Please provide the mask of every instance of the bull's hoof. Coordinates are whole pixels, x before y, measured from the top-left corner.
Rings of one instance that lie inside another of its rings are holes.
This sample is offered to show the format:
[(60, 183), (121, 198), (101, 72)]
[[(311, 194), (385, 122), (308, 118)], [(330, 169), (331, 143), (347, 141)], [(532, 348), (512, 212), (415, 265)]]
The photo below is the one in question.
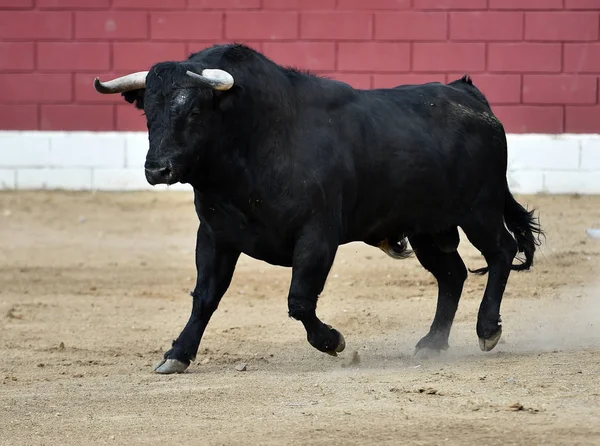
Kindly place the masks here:
[(183, 373), (187, 369), (189, 365), (181, 361), (174, 359), (163, 359), (157, 363), (154, 367), (154, 372), (161, 374), (166, 374)]
[(413, 357), (423, 359), (431, 359), (440, 356), (441, 351), (448, 350), (449, 346), (448, 341), (448, 335), (441, 331), (430, 331), (427, 335), (422, 338), (416, 345)]
[(501, 337), (502, 333), (502, 329), (503, 328), (499, 327), (498, 331), (487, 339), (481, 338), (479, 338), (479, 345), (481, 350), (485, 352), (488, 352), (495, 348), (495, 347), (498, 343)]
[(330, 350), (326, 352), (328, 354), (332, 356), (337, 356), (337, 354), (342, 352), (345, 348), (346, 344), (345, 345), (345, 340), (342, 334), (338, 332), (339, 338), (338, 344), (334, 350)]
[(338, 343), (335, 349), (326, 351), (326, 353), (332, 356), (336, 356), (343, 351), (344, 351), (346, 344), (345, 345), (345, 340), (342, 334), (338, 331), (334, 329), (329, 325), (326, 326), (332, 331), (332, 332), (337, 334), (338, 336)]

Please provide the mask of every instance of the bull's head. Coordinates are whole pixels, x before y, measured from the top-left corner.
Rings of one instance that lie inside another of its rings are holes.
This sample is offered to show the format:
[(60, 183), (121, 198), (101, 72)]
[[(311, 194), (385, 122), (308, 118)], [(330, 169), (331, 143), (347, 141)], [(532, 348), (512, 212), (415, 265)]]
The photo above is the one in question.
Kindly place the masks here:
[(162, 184), (173, 184), (177, 182), (187, 182), (187, 176), (198, 160), (199, 155), (197, 149), (207, 142), (210, 137), (210, 129), (214, 127), (219, 116), (214, 108), (218, 108), (216, 97), (231, 89), (234, 84), (234, 78), (228, 72), (218, 69), (198, 69), (190, 64), (174, 62), (165, 62), (154, 65), (150, 71), (134, 73), (105, 82), (95, 79), (93, 84), (97, 92), (104, 94), (121, 93), (127, 101), (145, 112), (149, 136), (149, 148), (146, 159), (145, 172), (147, 180), (151, 185)]

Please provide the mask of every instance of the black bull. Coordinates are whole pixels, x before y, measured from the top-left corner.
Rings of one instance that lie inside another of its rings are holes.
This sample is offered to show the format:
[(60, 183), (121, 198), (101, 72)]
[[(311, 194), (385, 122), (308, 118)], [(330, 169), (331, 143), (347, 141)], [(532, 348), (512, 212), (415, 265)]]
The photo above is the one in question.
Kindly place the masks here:
[[(317, 318), (316, 307), (339, 245), (359, 240), (378, 247), (396, 259), (409, 255), (407, 239), (422, 266), (432, 273), (438, 282), (438, 305), (429, 333), (418, 342), (416, 349), (447, 350), (449, 334), (468, 272), (457, 250), (460, 227), (488, 264), (475, 272), (489, 274), (476, 325), (481, 350), (490, 351), (501, 337), (500, 305), (510, 271), (530, 269), (541, 230), (536, 219), (513, 198), (506, 181), (507, 149), (505, 132), (485, 98), (467, 76), (447, 84), (404, 85), (392, 89), (356, 90), (349, 85), (277, 65), (256, 51), (241, 45), (220, 45), (192, 54), (186, 61), (157, 63), (147, 72), (139, 72), (104, 83), (96, 79), (95, 88), (102, 93), (122, 93), (126, 100), (145, 112), (149, 136), (146, 176), (150, 184), (183, 182), (193, 186), (199, 225), (196, 248), (197, 277), (190, 320), (155, 370), (160, 373), (183, 372), (195, 358), (205, 327), (229, 286), (240, 253), (277, 265), (293, 268), (288, 298), (289, 316), (303, 322), (310, 345), (333, 356), (345, 348), (343, 335)], [(521, 263), (512, 264), (517, 252), (525, 254)]]

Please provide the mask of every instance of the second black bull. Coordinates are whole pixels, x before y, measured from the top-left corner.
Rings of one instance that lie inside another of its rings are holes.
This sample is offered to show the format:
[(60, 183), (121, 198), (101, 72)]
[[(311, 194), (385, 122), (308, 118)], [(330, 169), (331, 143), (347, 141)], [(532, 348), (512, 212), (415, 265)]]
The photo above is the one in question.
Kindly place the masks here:
[[(475, 272), (489, 274), (476, 325), (481, 350), (493, 350), (501, 337), (500, 308), (510, 271), (530, 268), (541, 230), (535, 218), (514, 199), (507, 185), (507, 145), (505, 131), (484, 97), (467, 76), (447, 84), (406, 85), (390, 89), (357, 90), (344, 83), (279, 66), (261, 54), (243, 45), (219, 45), (194, 53), (186, 61), (157, 63), (150, 69), (106, 82), (94, 81), (99, 93), (121, 93), (126, 100), (145, 112), (150, 142), (144, 171), (149, 184), (189, 183), (193, 188), (199, 224), (196, 248), (197, 277), (190, 320), (155, 370), (160, 373), (183, 372), (196, 357), (203, 332), (230, 283), (240, 253), (277, 265), (293, 267), (288, 299), (289, 316), (303, 323), (310, 345), (333, 356), (345, 349), (343, 335), (316, 317), (316, 306), (339, 246), (357, 240), (380, 248), (395, 259), (409, 255), (407, 239), (421, 264), (436, 277), (438, 285), (438, 306), (429, 332), (417, 344), (416, 349), (447, 350), (449, 334), (468, 272), (457, 250), (460, 227), (488, 264)], [(524, 253), (522, 263), (512, 264), (517, 252)]]

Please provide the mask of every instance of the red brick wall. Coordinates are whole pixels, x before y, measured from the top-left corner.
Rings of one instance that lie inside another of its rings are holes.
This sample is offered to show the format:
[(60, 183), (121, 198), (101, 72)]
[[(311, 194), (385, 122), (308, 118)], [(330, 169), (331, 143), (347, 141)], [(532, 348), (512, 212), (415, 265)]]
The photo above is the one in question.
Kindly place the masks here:
[(77, 130), (146, 130), (140, 113), (117, 96), (101, 96), (92, 89), (92, 80), (97, 74), (104, 79), (130, 71), (148, 69), (152, 63), (167, 59), (181, 59), (213, 42), (246, 41), (281, 64), (291, 64), (327, 74), (361, 88), (384, 87), (435, 80), (448, 81), (468, 71), (487, 96), (509, 132), (600, 132), (600, 105), (598, 101), (598, 80), (600, 73), (600, 0), (0, 0), (0, 129)]

